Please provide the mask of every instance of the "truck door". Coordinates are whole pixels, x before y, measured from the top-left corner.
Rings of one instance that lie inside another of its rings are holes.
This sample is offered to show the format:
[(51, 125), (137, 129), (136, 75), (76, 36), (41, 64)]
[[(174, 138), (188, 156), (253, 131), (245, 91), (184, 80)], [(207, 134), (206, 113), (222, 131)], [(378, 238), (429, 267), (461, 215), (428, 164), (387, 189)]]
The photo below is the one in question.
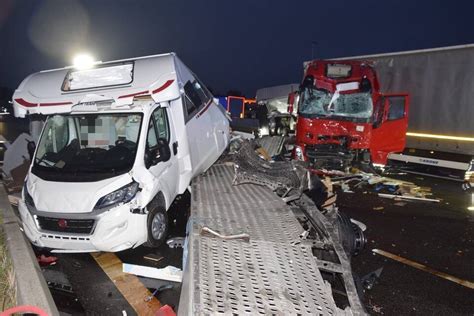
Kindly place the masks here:
[(167, 190), (168, 195), (164, 196), (174, 197), (178, 193), (179, 171), (179, 166), (177, 156), (176, 135), (171, 117), (168, 113), (169, 108), (158, 107), (153, 111), (148, 125), (147, 138), (147, 149), (153, 149), (158, 143), (158, 138), (162, 138), (167, 140), (170, 147), (171, 155), (170, 159), (168, 161), (160, 162), (149, 167), (150, 171), (159, 182), (162, 188)]
[(386, 164), (388, 154), (394, 152), (400, 152), (404, 150), (406, 141), (406, 136), (408, 121), (409, 98), (407, 94), (385, 94), (380, 97), (376, 105), (370, 147), (372, 162), (380, 164)]

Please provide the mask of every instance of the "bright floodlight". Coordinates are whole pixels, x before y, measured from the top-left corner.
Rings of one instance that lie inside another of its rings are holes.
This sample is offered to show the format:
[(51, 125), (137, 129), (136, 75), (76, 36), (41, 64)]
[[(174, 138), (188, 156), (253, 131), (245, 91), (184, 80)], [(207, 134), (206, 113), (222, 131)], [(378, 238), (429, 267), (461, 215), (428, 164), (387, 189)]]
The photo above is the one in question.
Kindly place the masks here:
[(73, 66), (78, 69), (87, 69), (92, 67), (94, 63), (94, 59), (91, 55), (87, 54), (80, 54), (76, 56), (75, 56), (73, 60)]

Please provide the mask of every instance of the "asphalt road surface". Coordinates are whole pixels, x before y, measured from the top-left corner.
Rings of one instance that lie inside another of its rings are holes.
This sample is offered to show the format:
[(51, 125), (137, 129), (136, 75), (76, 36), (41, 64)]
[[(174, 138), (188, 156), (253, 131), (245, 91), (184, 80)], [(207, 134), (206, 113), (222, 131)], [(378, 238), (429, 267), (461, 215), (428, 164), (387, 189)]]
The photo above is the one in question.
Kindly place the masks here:
[(474, 290), (376, 254), (370, 250), (377, 248), (425, 265), (435, 270), (469, 281), (474, 281), (474, 212), (466, 210), (471, 197), (461, 190), (460, 182), (409, 175), (396, 177), (402, 180), (412, 181), (418, 185), (432, 188), (433, 196), (442, 200), (440, 203), (408, 202), (402, 206), (396, 201), (381, 198), (370, 193), (364, 194), (363, 190), (353, 193), (340, 193), (337, 202), (340, 209), (354, 218), (366, 223), (368, 242), (366, 248), (360, 255), (352, 259), (353, 271), (360, 276), (363, 276), (381, 267), (383, 271), (378, 282), (373, 289), (365, 293), (364, 301), (370, 314), (379, 315), (474, 315)]

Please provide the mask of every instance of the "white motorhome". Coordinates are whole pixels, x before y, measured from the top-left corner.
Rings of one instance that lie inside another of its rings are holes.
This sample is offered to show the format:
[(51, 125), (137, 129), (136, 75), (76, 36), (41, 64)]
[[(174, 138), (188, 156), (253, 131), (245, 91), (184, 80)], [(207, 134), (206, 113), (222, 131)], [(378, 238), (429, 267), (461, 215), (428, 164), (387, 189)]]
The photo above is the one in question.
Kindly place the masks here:
[(144, 244), (157, 247), (167, 237), (167, 211), (176, 196), (185, 192), (192, 178), (209, 168), (227, 147), (229, 136), (229, 121), (221, 106), (216, 103), (208, 90), (174, 53), (94, 64), (90, 69), (80, 70), (71, 67), (35, 73), (26, 78), (14, 93), (13, 100), (15, 116), (22, 117), (31, 114), (48, 115), (37, 146), (31, 146), (32, 162), (25, 183), (19, 209), (25, 233), (33, 244), (66, 252), (119, 251)]

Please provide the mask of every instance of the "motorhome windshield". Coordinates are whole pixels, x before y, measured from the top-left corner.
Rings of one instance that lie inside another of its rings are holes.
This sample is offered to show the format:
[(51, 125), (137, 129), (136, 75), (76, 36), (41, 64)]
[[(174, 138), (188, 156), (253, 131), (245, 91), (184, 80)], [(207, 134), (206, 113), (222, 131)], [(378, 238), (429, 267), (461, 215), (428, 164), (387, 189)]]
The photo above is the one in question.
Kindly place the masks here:
[(329, 93), (328, 91), (310, 88), (306, 88), (301, 94), (299, 109), (300, 114), (307, 117), (332, 116), (360, 119), (368, 119), (372, 116), (373, 106), (371, 95), (370, 93), (362, 93), (364, 92), (347, 94), (335, 92), (336, 94)]
[(142, 117), (142, 114), (132, 113), (126, 114), (120, 113), (104, 114), (55, 115), (48, 118), (37, 149), (32, 170), (34, 174), (46, 180), (57, 181), (96, 181), (127, 172), (132, 168), (136, 155)]

